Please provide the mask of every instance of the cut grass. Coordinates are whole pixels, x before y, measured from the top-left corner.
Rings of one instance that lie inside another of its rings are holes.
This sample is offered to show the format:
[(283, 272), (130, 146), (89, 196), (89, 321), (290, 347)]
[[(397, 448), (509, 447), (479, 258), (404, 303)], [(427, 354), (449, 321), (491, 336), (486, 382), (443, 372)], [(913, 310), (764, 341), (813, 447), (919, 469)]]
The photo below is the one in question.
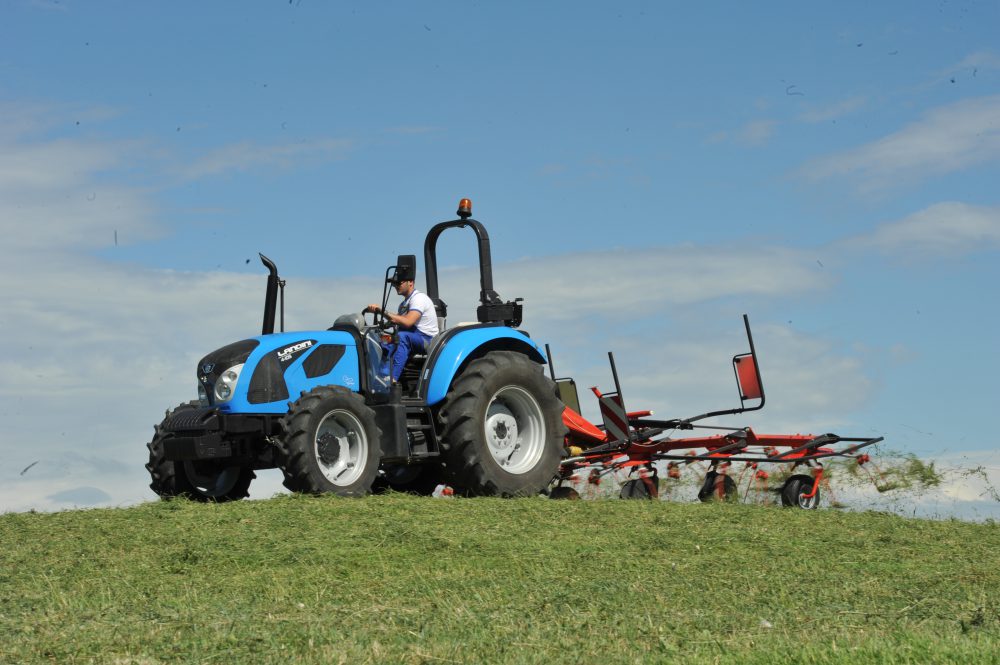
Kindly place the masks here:
[(915, 520), (886, 515), (637, 501), (441, 500), (391, 495), (356, 500), (296, 496), (221, 505), (171, 501), (123, 509), (0, 515), (0, 663), (228, 663), (239, 662), (366, 663), (622, 663), (645, 662), (724, 663), (997, 663), (1000, 632), (1000, 530), (997, 525)]

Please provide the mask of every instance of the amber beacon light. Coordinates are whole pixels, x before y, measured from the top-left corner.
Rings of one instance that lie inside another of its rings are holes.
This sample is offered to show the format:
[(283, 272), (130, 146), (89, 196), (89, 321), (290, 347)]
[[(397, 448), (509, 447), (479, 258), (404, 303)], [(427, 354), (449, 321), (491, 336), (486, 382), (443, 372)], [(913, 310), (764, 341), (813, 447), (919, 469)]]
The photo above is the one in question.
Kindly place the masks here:
[(471, 216), (472, 212), (472, 204), (471, 200), (467, 198), (460, 199), (460, 201), (457, 213), (459, 217), (463, 219), (467, 219)]

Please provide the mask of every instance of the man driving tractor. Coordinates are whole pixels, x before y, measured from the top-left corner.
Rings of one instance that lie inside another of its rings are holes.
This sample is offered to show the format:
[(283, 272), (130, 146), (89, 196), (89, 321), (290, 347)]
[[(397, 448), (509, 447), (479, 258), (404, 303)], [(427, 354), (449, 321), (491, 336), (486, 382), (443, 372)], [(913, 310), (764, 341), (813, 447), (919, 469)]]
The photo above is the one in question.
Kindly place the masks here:
[(383, 343), (386, 358), (392, 357), (392, 380), (397, 383), (407, 360), (413, 353), (426, 352), (431, 339), (439, 332), (435, 307), (430, 297), (415, 288), (415, 265), (398, 265), (390, 281), (398, 294), (403, 297), (396, 314), (385, 311), (377, 304), (369, 304), (364, 311), (376, 314), (381, 312), (386, 320), (397, 326), (399, 344)]

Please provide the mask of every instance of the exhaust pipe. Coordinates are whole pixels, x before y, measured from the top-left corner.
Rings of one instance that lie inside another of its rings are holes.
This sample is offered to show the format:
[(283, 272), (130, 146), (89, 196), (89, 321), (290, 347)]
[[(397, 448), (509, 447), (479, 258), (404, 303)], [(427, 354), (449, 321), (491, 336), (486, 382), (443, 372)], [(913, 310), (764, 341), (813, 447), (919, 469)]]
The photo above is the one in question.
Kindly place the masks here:
[(274, 334), (275, 316), (279, 284), (278, 272), (275, 263), (261, 253), (258, 253), (263, 264), (269, 271), (266, 290), (262, 330), (262, 335)]

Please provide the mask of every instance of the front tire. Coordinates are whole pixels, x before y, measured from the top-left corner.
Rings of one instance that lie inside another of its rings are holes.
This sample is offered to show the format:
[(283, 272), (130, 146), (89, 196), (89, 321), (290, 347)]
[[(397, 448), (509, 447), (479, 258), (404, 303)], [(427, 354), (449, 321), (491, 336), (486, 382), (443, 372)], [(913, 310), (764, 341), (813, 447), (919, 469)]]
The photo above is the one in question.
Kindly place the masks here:
[(363, 496), (369, 493), (376, 477), (381, 456), (380, 435), (372, 409), (366, 405), (362, 397), (344, 387), (316, 387), (301, 396), (282, 419), (285, 434), (278, 447), (278, 465), (284, 473), (284, 486), (294, 492), (316, 494), (331, 493), (343, 496)]
[(186, 494), (194, 500), (206, 502), (225, 502), (243, 499), (249, 496), (248, 490), (252, 480), (256, 478), (255, 472), (247, 466), (228, 464), (224, 461), (183, 461), (183, 473), (192, 490)]
[(554, 383), (543, 375), (542, 367), (519, 352), (497, 351), (471, 362), (455, 381), (438, 413), (444, 429), (441, 446), (447, 474), (453, 485), (463, 493), (473, 495), (523, 496), (541, 493), (556, 476), (562, 455), (565, 430), (561, 417), (563, 406), (556, 396)]
[(151, 477), (150, 488), (164, 500), (184, 495), (196, 501), (209, 502), (224, 502), (247, 498), (249, 485), (256, 476), (250, 467), (207, 461), (193, 461), (177, 462), (165, 459), (163, 442), (172, 435), (163, 430), (163, 424), (178, 412), (198, 408), (198, 402), (190, 401), (179, 405), (167, 413), (163, 423), (155, 427), (154, 437), (147, 445), (149, 452), (149, 461), (145, 466)]

